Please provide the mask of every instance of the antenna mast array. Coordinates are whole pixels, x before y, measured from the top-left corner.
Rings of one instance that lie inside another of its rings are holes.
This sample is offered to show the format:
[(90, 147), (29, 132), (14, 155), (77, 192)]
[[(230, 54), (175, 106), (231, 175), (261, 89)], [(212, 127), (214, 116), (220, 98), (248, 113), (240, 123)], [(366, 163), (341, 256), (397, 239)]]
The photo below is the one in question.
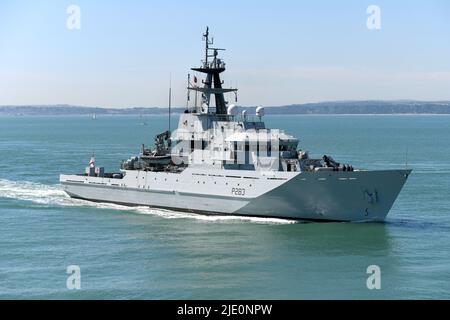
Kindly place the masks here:
[(205, 85), (202, 87), (192, 86), (190, 82), (190, 75), (188, 75), (188, 103), (190, 99), (189, 92), (191, 90), (202, 93), (201, 110), (196, 110), (202, 113), (209, 113), (211, 95), (214, 95), (215, 99), (216, 114), (225, 115), (227, 114), (227, 104), (223, 94), (231, 92), (235, 93), (235, 100), (237, 100), (237, 89), (231, 88), (222, 88), (223, 81), (220, 78), (220, 73), (225, 72), (225, 64), (222, 60), (218, 58), (218, 51), (223, 51), (226, 49), (214, 48), (210, 47), (214, 43), (213, 38), (209, 39), (209, 27), (207, 27), (206, 31), (203, 35), (203, 39), (205, 42), (205, 58), (201, 68), (193, 68), (190, 70), (206, 74), (206, 79), (201, 82)]

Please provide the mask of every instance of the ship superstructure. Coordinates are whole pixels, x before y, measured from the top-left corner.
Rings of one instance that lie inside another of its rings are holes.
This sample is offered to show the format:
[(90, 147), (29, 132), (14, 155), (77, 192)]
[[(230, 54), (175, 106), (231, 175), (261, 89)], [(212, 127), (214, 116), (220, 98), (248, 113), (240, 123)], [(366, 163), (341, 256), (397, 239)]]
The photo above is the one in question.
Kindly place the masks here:
[[(213, 48), (208, 27), (204, 35), (205, 47), (205, 57), (200, 67), (191, 69), (196, 73), (188, 78), (186, 111), (180, 116), (177, 130), (164, 132), (156, 136), (153, 148), (142, 146), (140, 155), (125, 160), (119, 173), (105, 173), (103, 168), (88, 168), (84, 174), (61, 175), (60, 180), (66, 192), (72, 197), (101, 202), (111, 202), (129, 205), (140, 205), (209, 214), (226, 214), (315, 220), (352, 221), (379, 221), (384, 220), (408, 177), (411, 170), (361, 170), (336, 162), (332, 157), (325, 155), (319, 159), (310, 158), (308, 152), (299, 149), (299, 140), (281, 130), (265, 128), (263, 107), (256, 108), (256, 114), (250, 115), (244, 110), (238, 113), (236, 88), (224, 88), (221, 75), (226, 69), (225, 62), (219, 58), (219, 52), (224, 49)], [(200, 82), (196, 74), (204, 74), (205, 78)], [(231, 104), (225, 96), (234, 98)]]

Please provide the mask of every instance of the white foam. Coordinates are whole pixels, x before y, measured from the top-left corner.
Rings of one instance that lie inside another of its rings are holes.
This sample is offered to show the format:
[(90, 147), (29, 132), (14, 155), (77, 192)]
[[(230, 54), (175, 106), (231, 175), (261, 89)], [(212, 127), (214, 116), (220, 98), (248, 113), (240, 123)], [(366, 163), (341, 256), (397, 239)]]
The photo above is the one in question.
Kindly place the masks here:
[(41, 204), (57, 204), (61, 202), (68, 197), (64, 191), (57, 186), (52, 186), (46, 185), (23, 181), (19, 182), (4, 180), (0, 179), (0, 197), (16, 199), (30, 201)]
[(168, 219), (193, 219), (208, 222), (248, 222), (264, 224), (288, 224), (297, 223), (297, 221), (284, 219), (242, 216), (216, 215), (205, 215), (168, 210), (151, 208), (142, 206), (138, 207), (131, 207), (108, 203), (99, 203), (70, 198), (64, 191), (60, 185), (48, 185), (24, 181), (12, 181), (0, 179), (0, 197), (28, 201), (35, 203), (44, 205), (65, 206), (94, 207), (92, 208), (115, 210), (133, 212), (139, 214), (152, 215)]
[(273, 218), (256, 217), (244, 216), (220, 215), (203, 215), (194, 213), (190, 213), (167, 210), (161, 209), (157, 209), (146, 207), (137, 207), (132, 209), (141, 214), (146, 214), (155, 215), (170, 219), (188, 218), (205, 221), (218, 222), (218, 221), (222, 222), (245, 221), (257, 223), (268, 224), (288, 224), (297, 223), (297, 221), (293, 220)]

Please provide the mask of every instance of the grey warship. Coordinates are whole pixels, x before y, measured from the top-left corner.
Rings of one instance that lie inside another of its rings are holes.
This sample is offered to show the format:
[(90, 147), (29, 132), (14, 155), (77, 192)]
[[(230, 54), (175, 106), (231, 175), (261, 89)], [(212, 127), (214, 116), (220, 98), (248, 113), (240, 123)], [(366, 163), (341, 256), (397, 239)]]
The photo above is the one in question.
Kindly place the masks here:
[[(65, 191), (70, 197), (99, 202), (108, 202), (136, 206), (145, 206), (212, 215), (236, 215), (320, 221), (349, 221), (354, 222), (383, 221), (390, 210), (411, 172), (409, 169), (391, 170), (363, 170), (339, 163), (330, 156), (311, 158), (308, 152), (299, 149), (299, 139), (281, 130), (267, 128), (264, 122), (264, 108), (259, 107), (253, 115), (237, 111), (237, 88), (223, 88), (221, 75), (226, 69), (225, 62), (219, 58), (219, 52), (224, 49), (213, 48), (208, 27), (203, 36), (205, 44), (205, 55), (200, 67), (190, 69), (196, 73), (194, 77), (188, 76), (186, 110), (180, 116), (177, 130), (163, 132), (156, 136), (154, 146), (150, 148), (142, 146), (140, 154), (124, 161), (117, 173), (108, 173), (101, 167), (96, 167), (93, 158), (83, 174), (60, 174), (60, 181)], [(196, 77), (202, 73), (205, 77), (200, 83)], [(231, 97), (233, 104), (225, 99)]]

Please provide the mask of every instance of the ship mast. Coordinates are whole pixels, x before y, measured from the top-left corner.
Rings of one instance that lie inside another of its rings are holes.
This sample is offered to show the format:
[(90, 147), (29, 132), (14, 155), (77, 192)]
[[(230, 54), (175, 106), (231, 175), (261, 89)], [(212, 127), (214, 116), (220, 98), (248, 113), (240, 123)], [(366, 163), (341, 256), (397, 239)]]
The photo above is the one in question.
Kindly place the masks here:
[(168, 102), (169, 115), (168, 118), (168, 131), (171, 132), (171, 109), (172, 91), (172, 74), (170, 73), (169, 85)]
[[(222, 88), (223, 82), (220, 77), (220, 74), (225, 71), (225, 64), (222, 60), (218, 58), (218, 51), (223, 51), (226, 49), (214, 48), (210, 47), (213, 43), (213, 39), (209, 40), (209, 29), (207, 26), (206, 31), (203, 35), (203, 39), (205, 42), (205, 58), (202, 62), (202, 66), (199, 68), (193, 68), (190, 70), (206, 74), (206, 80), (203, 80), (204, 87), (192, 86), (188, 83), (188, 91), (192, 90), (198, 92), (202, 93), (202, 108), (201, 113), (209, 113), (209, 109), (211, 100), (211, 94), (214, 94), (215, 100), (216, 114), (221, 115), (227, 115), (227, 108), (224, 96), (225, 93), (234, 92), (237, 99), (237, 89), (231, 88)], [(207, 110), (203, 110), (205, 106)], [(210, 57), (213, 60), (210, 62)]]

